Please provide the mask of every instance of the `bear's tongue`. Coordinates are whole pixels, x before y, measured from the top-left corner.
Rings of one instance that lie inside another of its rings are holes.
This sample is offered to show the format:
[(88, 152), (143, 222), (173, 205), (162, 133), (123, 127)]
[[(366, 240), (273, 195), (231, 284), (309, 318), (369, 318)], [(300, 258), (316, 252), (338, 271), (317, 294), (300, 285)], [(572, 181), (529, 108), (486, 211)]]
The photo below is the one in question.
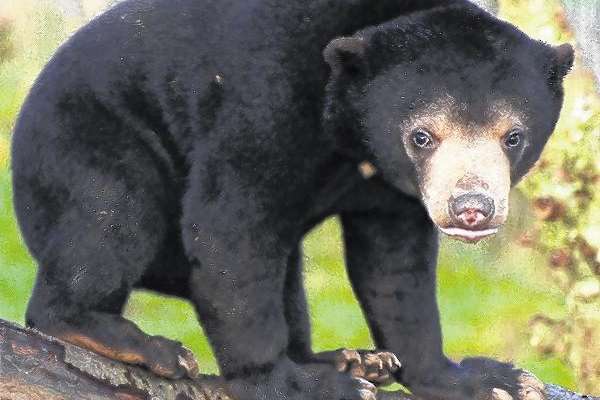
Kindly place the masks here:
[(439, 228), (441, 232), (451, 237), (470, 243), (475, 243), (487, 237), (495, 234), (498, 232), (498, 228), (494, 228), (482, 230), (474, 231), (476, 230), (468, 230), (460, 228), (450, 227), (452, 228)]

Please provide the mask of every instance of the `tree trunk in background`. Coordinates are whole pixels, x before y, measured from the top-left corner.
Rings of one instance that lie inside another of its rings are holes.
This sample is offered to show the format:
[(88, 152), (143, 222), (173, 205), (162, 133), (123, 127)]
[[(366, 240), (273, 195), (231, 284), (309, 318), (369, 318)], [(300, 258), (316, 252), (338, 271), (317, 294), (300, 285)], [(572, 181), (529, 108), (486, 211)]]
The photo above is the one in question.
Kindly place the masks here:
[(579, 45), (582, 50), (582, 54), (585, 64), (593, 70), (598, 83), (600, 83), (600, 1), (594, 0), (562, 0), (563, 6), (566, 12), (569, 23), (574, 32)]

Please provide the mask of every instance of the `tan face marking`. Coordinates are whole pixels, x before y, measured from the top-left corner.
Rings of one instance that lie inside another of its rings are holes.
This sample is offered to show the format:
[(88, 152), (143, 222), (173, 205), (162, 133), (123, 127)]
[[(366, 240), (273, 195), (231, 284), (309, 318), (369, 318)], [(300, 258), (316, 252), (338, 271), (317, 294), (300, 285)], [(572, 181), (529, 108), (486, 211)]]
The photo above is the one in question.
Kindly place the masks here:
[(495, 206), (495, 214), (489, 226), (497, 227), (505, 221), (507, 214), (507, 201), (510, 188), (510, 168), (509, 161), (498, 142), (487, 138), (480, 138), (470, 142), (463, 137), (447, 139), (440, 143), (432, 157), (427, 161), (424, 169), (421, 188), (423, 199), (434, 222), (442, 228), (452, 227), (453, 223), (449, 214), (449, 200), (468, 193), (481, 193), (493, 199)]
[[(464, 194), (482, 194), (494, 201), (495, 211), (485, 228), (495, 228), (504, 223), (508, 212), (508, 196), (511, 184), (510, 177), (510, 163), (503, 148), (503, 139), (510, 130), (522, 126), (521, 117), (505, 104), (497, 102), (490, 110), (490, 119), (483, 123), (465, 122), (452, 117), (465, 108), (449, 96), (429, 105), (423, 112), (413, 116), (403, 127), (405, 147), (408, 153), (415, 161), (420, 178), (422, 198), (434, 223), (441, 228), (454, 228), (455, 224), (449, 212), (449, 201)], [(416, 129), (426, 129), (434, 138), (434, 147), (430, 149), (418, 149), (411, 142), (411, 133)], [(430, 152), (421, 161), (421, 152)]]
[(467, 105), (457, 102), (452, 96), (447, 96), (437, 101), (430, 104), (424, 109), (415, 115), (406, 123), (402, 127), (406, 133), (418, 128), (423, 128), (433, 134), (437, 139), (441, 141), (445, 139), (460, 136), (468, 139), (485, 137), (497, 139), (502, 139), (511, 129), (522, 127), (522, 123), (523, 117), (508, 104), (504, 102), (497, 102), (488, 108), (488, 111), (491, 116), (490, 120), (481, 125), (474, 123), (466, 123), (455, 118), (454, 115), (466, 109)]
[(369, 180), (370, 179), (377, 174), (377, 170), (373, 164), (367, 161), (363, 161), (358, 165), (358, 169), (360, 173), (365, 180)]
[(456, 184), (456, 188), (466, 191), (466, 192), (476, 190), (478, 189), (489, 190), (489, 184), (478, 176), (473, 174), (468, 173), (463, 175)]

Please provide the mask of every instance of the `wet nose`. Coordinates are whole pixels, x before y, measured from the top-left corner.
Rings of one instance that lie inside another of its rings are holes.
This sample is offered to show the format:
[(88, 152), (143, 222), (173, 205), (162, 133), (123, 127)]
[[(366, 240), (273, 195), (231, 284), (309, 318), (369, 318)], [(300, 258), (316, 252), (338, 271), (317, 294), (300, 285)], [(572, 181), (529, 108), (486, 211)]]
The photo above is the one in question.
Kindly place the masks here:
[(468, 193), (449, 200), (449, 207), (450, 215), (454, 223), (459, 227), (470, 229), (477, 229), (484, 228), (493, 216), (495, 209), (493, 199), (479, 193)]

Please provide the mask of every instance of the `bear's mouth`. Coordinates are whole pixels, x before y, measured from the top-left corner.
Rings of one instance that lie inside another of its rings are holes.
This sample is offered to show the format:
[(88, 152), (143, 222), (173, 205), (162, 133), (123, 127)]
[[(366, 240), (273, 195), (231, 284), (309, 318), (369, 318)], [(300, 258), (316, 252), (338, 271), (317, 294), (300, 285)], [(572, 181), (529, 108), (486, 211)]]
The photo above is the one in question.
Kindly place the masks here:
[(464, 241), (468, 243), (476, 243), (485, 238), (493, 235), (498, 232), (498, 228), (492, 228), (481, 230), (469, 230), (461, 228), (453, 227), (443, 228), (439, 227), (440, 231), (449, 236), (456, 239)]

